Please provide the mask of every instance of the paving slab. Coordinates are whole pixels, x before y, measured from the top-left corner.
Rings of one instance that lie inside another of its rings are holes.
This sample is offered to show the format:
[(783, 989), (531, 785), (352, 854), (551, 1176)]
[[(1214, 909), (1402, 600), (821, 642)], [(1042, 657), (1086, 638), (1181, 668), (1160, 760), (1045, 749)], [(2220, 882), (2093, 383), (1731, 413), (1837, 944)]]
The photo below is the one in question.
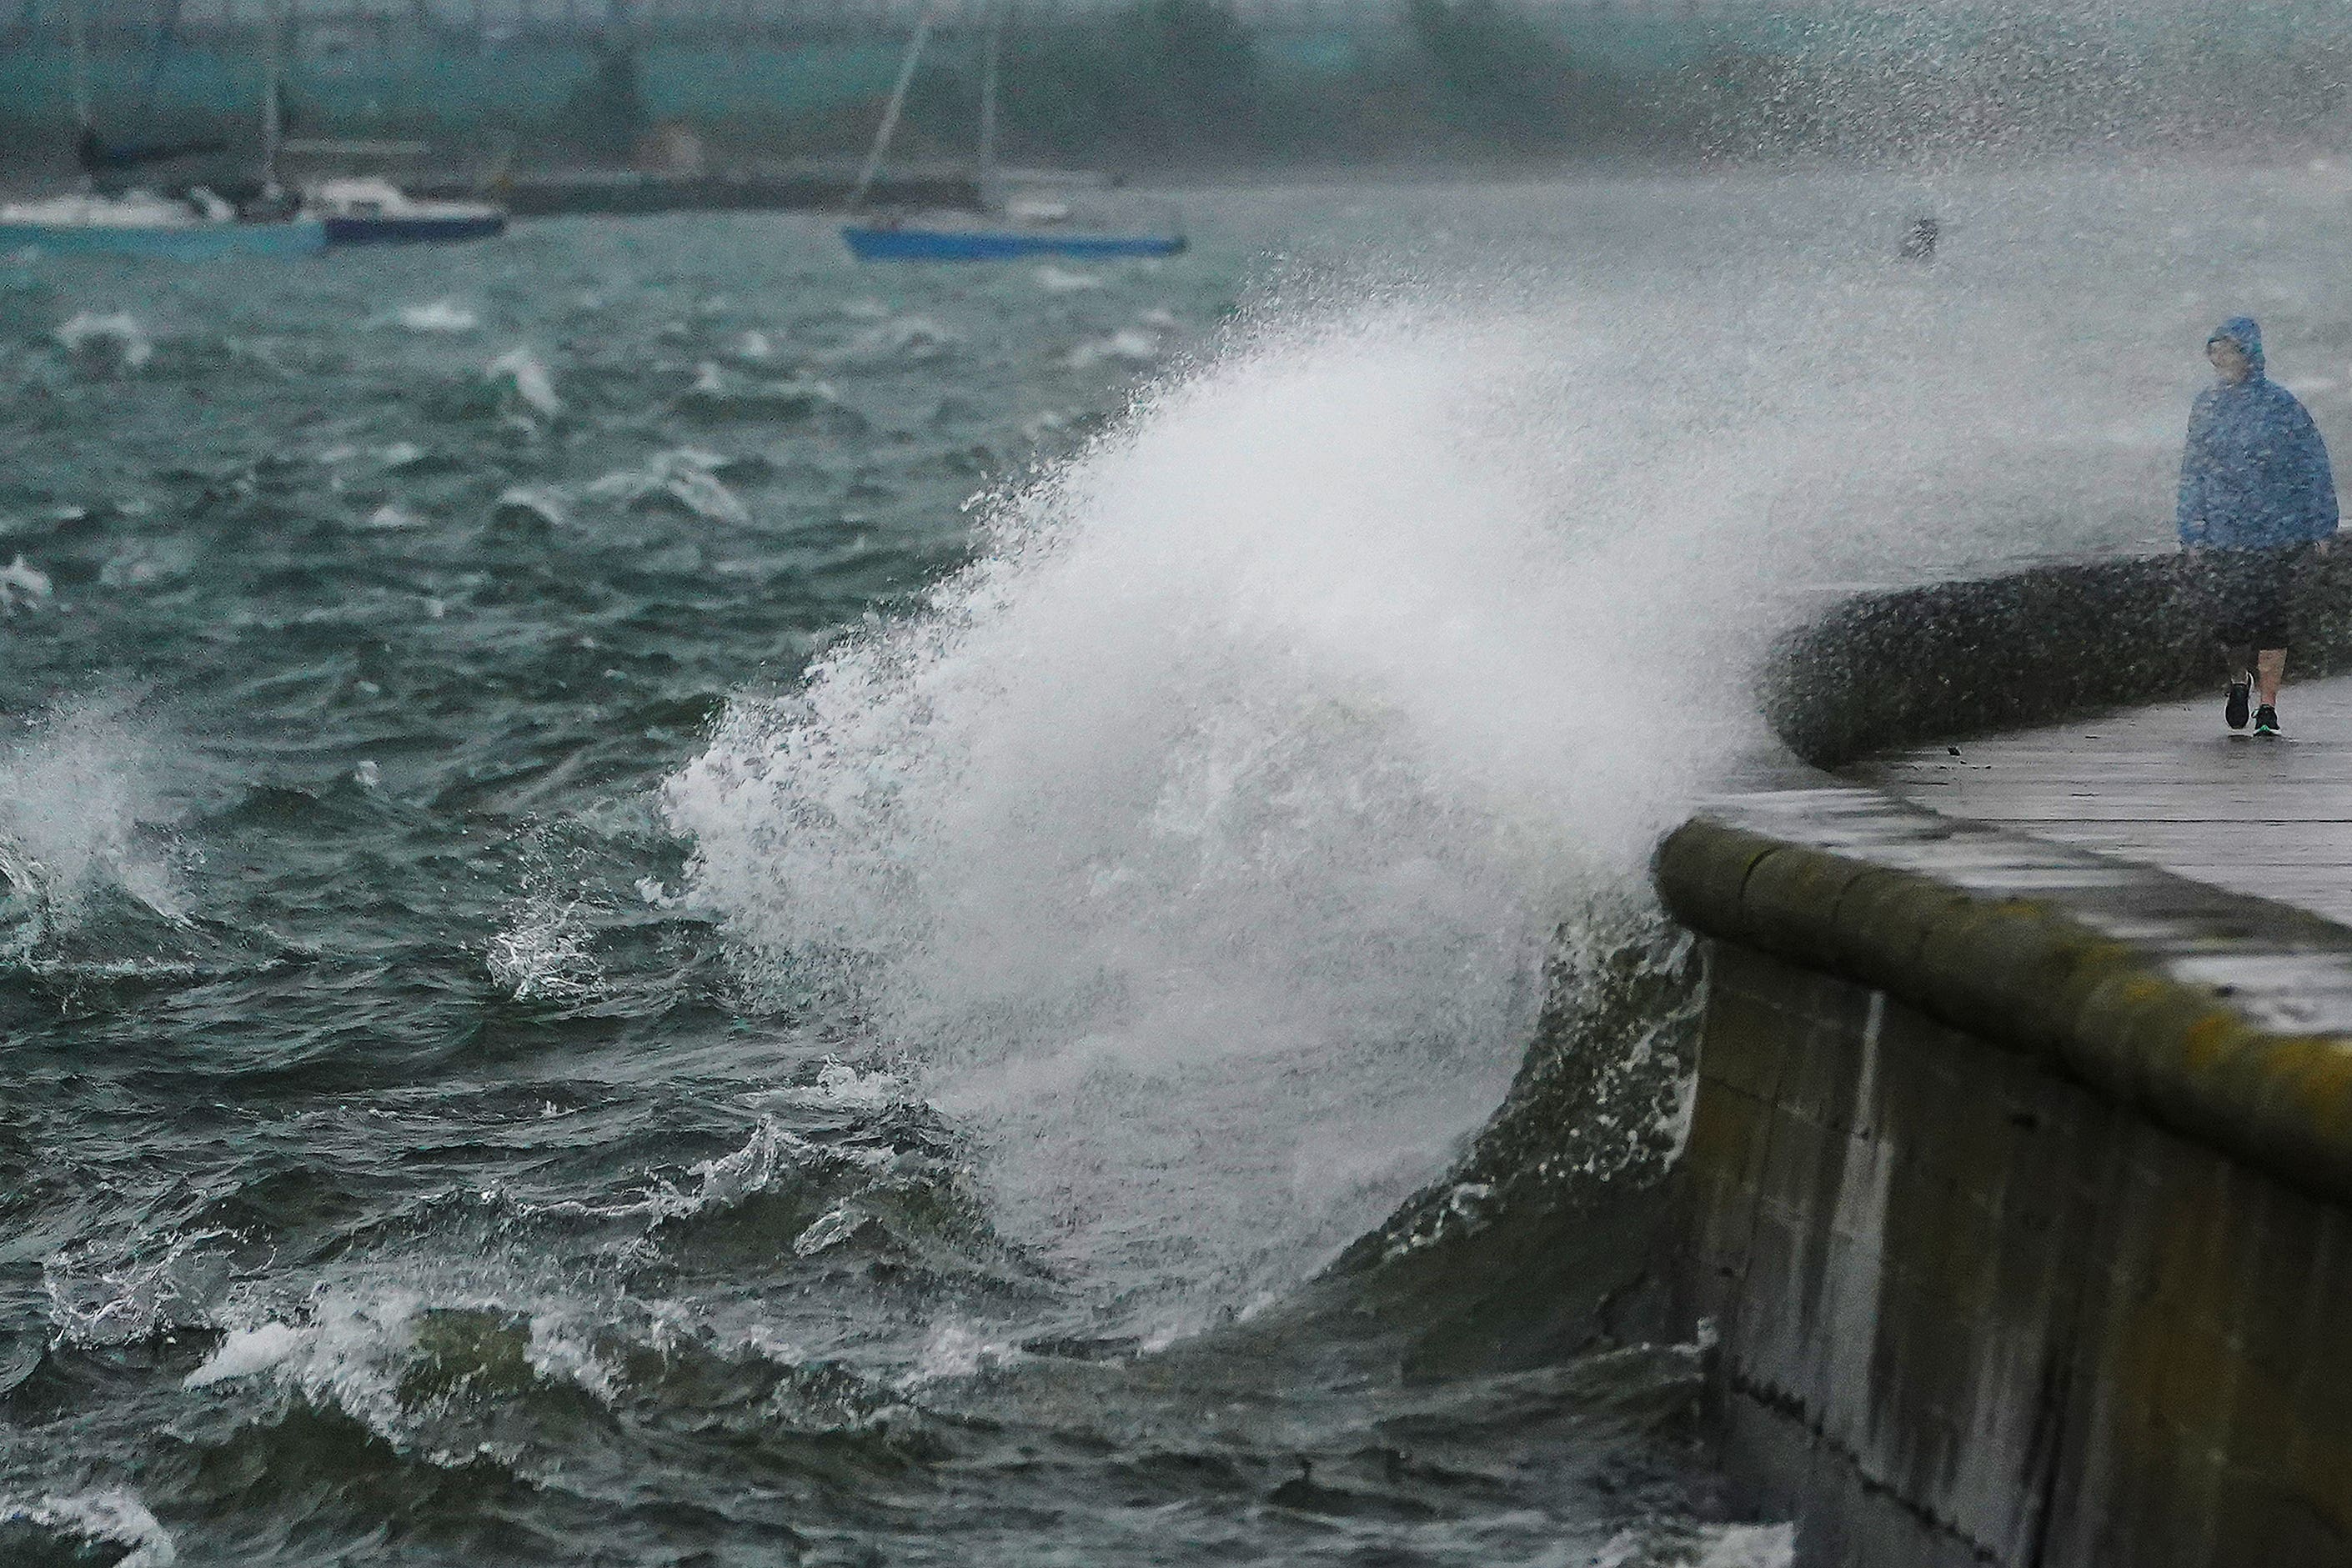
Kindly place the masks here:
[(2352, 926), (2352, 677), (2287, 685), (2279, 706), (2287, 734), (2263, 738), (2225, 729), (2220, 689), (2208, 699), (2123, 710), (2072, 724), (1901, 753), (1853, 765), (1844, 776), (1938, 814), (2017, 831), (2056, 844), (2166, 871), (2226, 890), (2284, 903)]

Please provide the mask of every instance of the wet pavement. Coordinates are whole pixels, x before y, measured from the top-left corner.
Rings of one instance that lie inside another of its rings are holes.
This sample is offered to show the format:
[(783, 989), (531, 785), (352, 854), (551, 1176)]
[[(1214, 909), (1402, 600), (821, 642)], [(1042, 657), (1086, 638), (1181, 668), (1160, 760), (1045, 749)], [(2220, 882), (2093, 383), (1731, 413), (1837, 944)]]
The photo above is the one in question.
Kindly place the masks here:
[(1982, 899), (2032, 899), (2105, 936), (2129, 944), (2176, 980), (2212, 988), (2252, 1022), (2274, 1030), (2352, 1036), (2352, 677), (2288, 685), (2279, 705), (2287, 735), (2263, 738), (2225, 729), (2220, 691), (2209, 699), (2123, 709), (2074, 723), (1879, 757), (1828, 775), (1785, 756), (1757, 758), (1737, 786), (1704, 803), (1703, 815), (1785, 841), (1935, 878)]
[(2070, 724), (1905, 753), (1850, 767), (1843, 775), (1939, 814), (2014, 830), (2058, 844), (2152, 866), (2222, 889), (2285, 903), (2352, 926), (2352, 677), (2285, 686), (2279, 706), (2286, 735), (2267, 738), (2225, 729), (2221, 691), (2205, 699), (2124, 710)]

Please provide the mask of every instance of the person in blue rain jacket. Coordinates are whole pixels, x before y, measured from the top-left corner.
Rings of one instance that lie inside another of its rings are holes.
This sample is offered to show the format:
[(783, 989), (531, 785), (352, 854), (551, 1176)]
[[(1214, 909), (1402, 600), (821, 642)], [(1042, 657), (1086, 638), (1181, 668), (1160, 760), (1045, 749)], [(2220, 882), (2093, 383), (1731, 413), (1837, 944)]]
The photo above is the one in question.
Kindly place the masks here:
[(2192, 411), (2179, 482), (2177, 518), (2180, 545), (2196, 558), (2210, 580), (2218, 612), (2217, 632), (2229, 658), (2225, 720), (2231, 730), (2246, 727), (2250, 695), (2259, 685), (2255, 733), (2279, 734), (2276, 701), (2291, 636), (2294, 584), (2308, 559), (2327, 549), (2339, 526), (2337, 499), (2326, 447), (2309, 413), (2291, 392), (2267, 378), (2260, 329), (2251, 318), (2226, 320), (2208, 340), (2207, 355), (2220, 380), (2198, 394)]

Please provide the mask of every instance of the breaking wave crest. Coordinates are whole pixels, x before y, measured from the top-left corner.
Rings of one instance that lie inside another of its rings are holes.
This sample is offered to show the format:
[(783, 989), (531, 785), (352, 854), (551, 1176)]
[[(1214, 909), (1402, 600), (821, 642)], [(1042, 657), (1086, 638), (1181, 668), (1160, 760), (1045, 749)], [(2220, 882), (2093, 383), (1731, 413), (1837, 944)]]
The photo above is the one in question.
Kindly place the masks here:
[[(1667, 642), (1690, 631), (1621, 591), (1623, 543), (1608, 492), (1555, 461), (1559, 362), (1524, 336), (1406, 314), (1257, 342), (1147, 403), (1124, 429), (1029, 491), (998, 498), (987, 557), (934, 593), (926, 613), (836, 645), (793, 693), (736, 699), (704, 754), (666, 787), (669, 820), (695, 841), (691, 900), (722, 919), (757, 977), (781, 994), (838, 1011), (919, 1063), (933, 1103), (983, 1129), (1006, 1228), (1102, 1286), (1181, 1320), (1246, 1305), (1318, 1267), (1445, 1166), (1509, 1085), (1539, 1009), (1543, 959), (1561, 914), (1634, 873), (1653, 834), (1738, 720), (1676, 684)], [(1648, 657), (1675, 721), (1629, 735), (1606, 674)]]
[(179, 1560), (173, 1540), (135, 1495), (120, 1488), (72, 1494), (47, 1494), (37, 1499), (12, 1500), (0, 1495), (0, 1560), (29, 1563), (104, 1562), (115, 1568), (169, 1568)]

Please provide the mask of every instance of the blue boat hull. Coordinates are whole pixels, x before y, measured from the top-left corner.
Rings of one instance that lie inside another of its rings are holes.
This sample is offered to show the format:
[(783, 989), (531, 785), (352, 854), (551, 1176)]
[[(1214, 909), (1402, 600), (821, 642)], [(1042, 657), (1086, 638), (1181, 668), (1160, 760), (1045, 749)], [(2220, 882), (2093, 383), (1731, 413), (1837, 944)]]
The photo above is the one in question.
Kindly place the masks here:
[(312, 219), (288, 222), (204, 224), (183, 226), (150, 226), (0, 222), (0, 256), (28, 250), (58, 255), (100, 255), (175, 261), (203, 261), (232, 256), (294, 256), (316, 254), (326, 246), (325, 225)]
[(1174, 256), (1185, 250), (1186, 242), (1182, 235), (1118, 235), (1035, 233), (1001, 230), (945, 230), (845, 225), (841, 232), (851, 252), (860, 260), (920, 260), (950, 261), (1008, 260), (1046, 256), (1093, 258)]
[(504, 214), (493, 214), (462, 216), (387, 217), (356, 217), (332, 216), (323, 219), (327, 245), (336, 247), (373, 245), (455, 242), (493, 237), (503, 233), (508, 224)]

